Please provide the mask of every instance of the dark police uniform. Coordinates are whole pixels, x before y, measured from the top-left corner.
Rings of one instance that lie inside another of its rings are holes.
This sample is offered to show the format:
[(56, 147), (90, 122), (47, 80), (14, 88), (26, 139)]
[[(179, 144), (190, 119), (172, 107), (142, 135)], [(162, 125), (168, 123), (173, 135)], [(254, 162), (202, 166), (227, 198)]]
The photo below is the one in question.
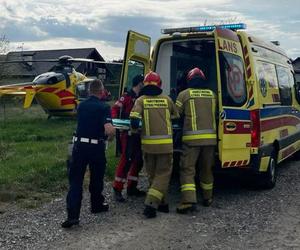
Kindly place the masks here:
[(106, 166), (105, 149), (105, 135), (104, 124), (111, 123), (110, 107), (95, 96), (91, 96), (79, 105), (77, 114), (78, 120), (76, 135), (73, 139), (74, 143), (74, 147), (72, 153), (72, 164), (70, 164), (69, 175), (69, 183), (70, 185), (67, 197), (67, 203), (68, 219), (73, 220), (77, 220), (79, 219), (83, 187), (83, 181), (87, 165), (89, 165), (90, 173), (90, 182), (89, 189), (91, 196), (91, 212), (95, 213), (100, 212), (103, 207), (104, 197), (102, 194), (103, 188), (103, 180)]

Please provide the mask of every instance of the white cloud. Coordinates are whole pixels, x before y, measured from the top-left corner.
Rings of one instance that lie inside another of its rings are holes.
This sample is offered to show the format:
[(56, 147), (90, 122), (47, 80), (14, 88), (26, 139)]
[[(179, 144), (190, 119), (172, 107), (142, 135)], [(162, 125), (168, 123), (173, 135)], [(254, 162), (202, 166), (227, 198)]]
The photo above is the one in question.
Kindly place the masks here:
[(244, 1), (232, 0), (171, 0), (167, 1), (151, 0), (103, 0), (99, 1), (87, 0), (83, 1), (67, 0), (0, 0), (0, 36), (4, 32), (11, 41), (13, 45), (25, 42), (25, 48), (37, 49), (46, 45), (46, 48), (73, 48), (75, 43), (77, 47), (97, 47), (105, 58), (119, 58), (123, 56), (123, 50), (126, 33), (128, 29), (136, 29), (140, 32), (151, 35), (154, 41), (158, 38), (161, 28), (202, 25), (206, 20), (208, 24), (230, 19), (248, 23), (248, 31), (267, 40), (280, 40), (284, 48), (288, 51), (289, 55), (295, 57), (299, 51), (299, 25), (300, 21), (299, 10), (300, 4), (296, 1), (273, 0), (272, 2), (263, 2), (259, 0)]

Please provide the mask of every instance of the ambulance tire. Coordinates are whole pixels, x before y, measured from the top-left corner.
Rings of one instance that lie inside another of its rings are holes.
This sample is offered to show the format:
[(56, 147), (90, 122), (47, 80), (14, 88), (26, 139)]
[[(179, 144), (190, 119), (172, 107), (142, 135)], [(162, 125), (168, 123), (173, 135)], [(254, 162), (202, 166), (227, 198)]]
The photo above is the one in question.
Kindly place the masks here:
[(268, 168), (266, 172), (261, 174), (260, 187), (264, 189), (271, 189), (275, 186), (277, 178), (277, 157), (276, 151), (273, 151), (270, 158)]

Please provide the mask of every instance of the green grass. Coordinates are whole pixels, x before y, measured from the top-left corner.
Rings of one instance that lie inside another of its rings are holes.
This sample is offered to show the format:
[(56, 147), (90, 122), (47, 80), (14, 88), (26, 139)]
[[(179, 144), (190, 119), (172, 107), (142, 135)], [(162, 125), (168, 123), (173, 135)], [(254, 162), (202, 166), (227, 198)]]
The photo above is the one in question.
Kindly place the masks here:
[[(71, 118), (52, 118), (47, 121), (47, 116), (40, 107), (39, 105), (35, 105), (28, 110), (24, 110), (17, 105), (10, 103), (5, 105), (5, 111), (4, 113), (3, 103), (0, 107), (0, 200), (25, 200), (31, 199), (39, 201), (44, 197), (49, 197), (67, 190), (68, 184), (66, 170), (67, 146), (76, 127), (76, 120)], [(114, 157), (114, 143), (110, 143), (107, 153), (108, 166), (107, 169), (107, 176), (112, 177), (118, 159)], [(33, 202), (26, 202), (32, 205)]]

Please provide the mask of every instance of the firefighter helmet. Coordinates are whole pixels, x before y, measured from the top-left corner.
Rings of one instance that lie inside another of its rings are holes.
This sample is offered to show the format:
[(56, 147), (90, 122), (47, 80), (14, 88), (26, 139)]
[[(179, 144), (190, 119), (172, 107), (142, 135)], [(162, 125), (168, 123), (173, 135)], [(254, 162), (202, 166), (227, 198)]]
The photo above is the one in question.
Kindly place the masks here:
[(196, 67), (194, 68), (188, 72), (187, 77), (187, 82), (189, 82), (194, 79), (197, 78), (199, 78), (203, 80), (206, 80), (206, 78), (202, 70)]
[(144, 86), (151, 85), (157, 86), (157, 87), (161, 88), (161, 80), (160, 75), (155, 72), (151, 71), (147, 74), (146, 75), (144, 79)]

